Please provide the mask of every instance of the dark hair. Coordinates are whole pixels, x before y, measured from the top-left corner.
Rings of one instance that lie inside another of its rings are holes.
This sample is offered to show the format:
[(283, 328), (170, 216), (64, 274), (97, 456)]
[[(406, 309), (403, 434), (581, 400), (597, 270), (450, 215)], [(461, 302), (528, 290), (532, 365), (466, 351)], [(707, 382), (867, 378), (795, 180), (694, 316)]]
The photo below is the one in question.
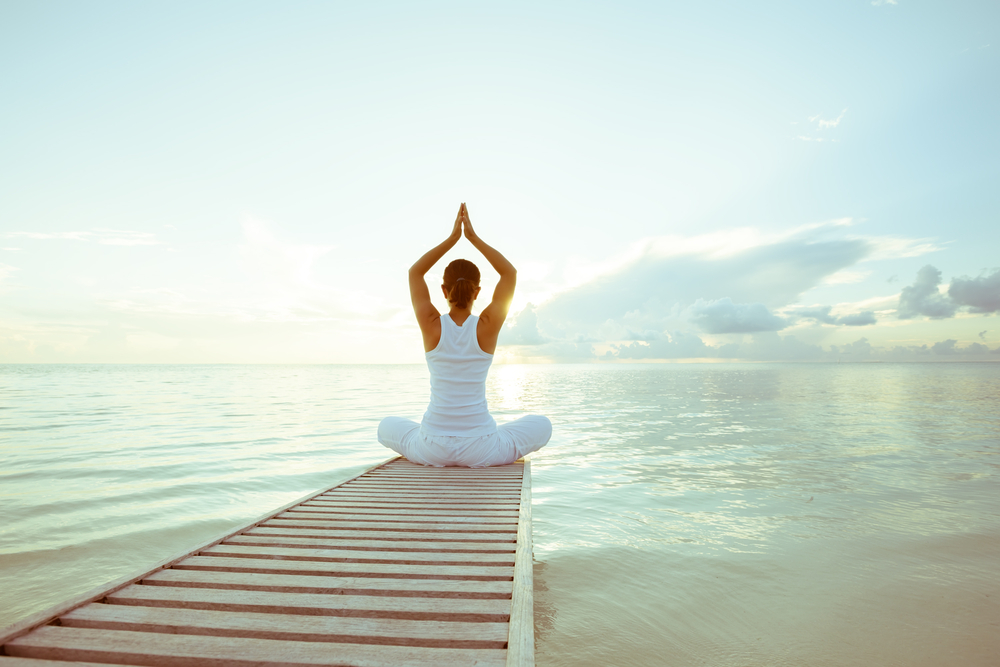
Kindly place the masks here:
[(480, 278), (480, 271), (472, 262), (464, 259), (458, 259), (453, 261), (446, 267), (443, 279), (445, 288), (448, 293), (448, 299), (450, 303), (459, 308), (465, 308), (471, 303), (475, 289), (479, 286)]

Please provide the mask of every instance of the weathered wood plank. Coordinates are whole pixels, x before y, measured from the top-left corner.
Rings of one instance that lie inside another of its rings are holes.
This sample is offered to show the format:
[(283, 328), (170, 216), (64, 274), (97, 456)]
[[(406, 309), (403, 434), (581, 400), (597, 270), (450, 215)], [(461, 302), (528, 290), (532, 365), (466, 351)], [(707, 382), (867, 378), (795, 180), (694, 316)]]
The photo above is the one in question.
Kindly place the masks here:
[(350, 491), (345, 490), (335, 490), (316, 497), (320, 500), (354, 498), (365, 500), (382, 500), (390, 502), (399, 499), (410, 499), (422, 502), (431, 501), (439, 501), (444, 503), (453, 502), (499, 502), (506, 503), (519, 501), (519, 493), (491, 493), (487, 492), (479, 493), (449, 492), (442, 491), (441, 493), (428, 492), (416, 493), (393, 490), (372, 491), (358, 490)]
[(295, 507), (365, 507), (375, 509), (385, 508), (389, 506), (401, 508), (452, 510), (472, 509), (477, 510), (511, 510), (517, 513), (520, 502), (513, 499), (504, 501), (494, 500), (479, 501), (479, 500), (460, 499), (444, 500), (437, 502), (421, 499), (410, 500), (405, 498), (391, 499), (380, 499), (376, 497), (361, 497), (360, 499), (342, 498), (333, 499), (327, 498), (322, 498), (311, 500)]
[(264, 525), (271, 527), (292, 527), (339, 530), (356, 529), (370, 531), (377, 531), (381, 530), (392, 531), (446, 532), (455, 533), (471, 532), (478, 533), (501, 533), (516, 532), (516, 524), (501, 523), (495, 524), (480, 522), (471, 523), (461, 522), (393, 522), (359, 521), (341, 521), (310, 519), (275, 518), (267, 521)]
[(490, 468), (483, 469), (467, 468), (453, 468), (449, 470), (395, 470), (390, 468), (371, 473), (373, 477), (417, 477), (431, 479), (508, 479), (514, 477), (520, 480), (523, 474), (521, 470), (500, 471)]
[(375, 516), (444, 516), (517, 517), (517, 507), (509, 509), (465, 509), (414, 507), (403, 507), (397, 506), (389, 507), (339, 506), (304, 504), (293, 507), (290, 511), (299, 514), (342, 515), (360, 514)]
[(513, 584), (511, 614), (509, 626), (509, 637), (506, 663), (507, 667), (534, 667), (533, 573), (532, 533), (531, 518), (531, 487), (530, 460), (525, 460), (525, 472), (521, 494), (521, 509)]
[(420, 621), (397, 619), (291, 615), (281, 614), (132, 606), (101, 604), (90, 604), (62, 616), (59, 624), (67, 627), (181, 634), (344, 643), (455, 648), (505, 648), (508, 631), (506, 623), (484, 623)]
[(295, 511), (312, 510), (323, 510), (337, 512), (354, 509), (370, 510), (376, 512), (390, 512), (400, 510), (431, 510), (436, 513), (441, 512), (449, 512), (457, 514), (467, 513), (498, 512), (505, 516), (512, 513), (516, 516), (518, 512), (518, 503), (500, 504), (486, 504), (464, 503), (442, 504), (419, 502), (400, 501), (396, 503), (391, 502), (366, 502), (350, 501), (346, 502), (326, 501), (312, 501), (295, 507)]
[(484, 478), (469, 477), (457, 478), (453, 476), (448, 476), (435, 478), (431, 476), (403, 475), (396, 477), (389, 475), (372, 475), (363, 479), (367, 482), (386, 482), (394, 484), (404, 484), (408, 486), (420, 484), (441, 484), (445, 486), (452, 485), (459, 485), (463, 487), (472, 486), (510, 486), (520, 481), (521, 477), (506, 477)]
[(514, 554), (515, 544), (499, 544), (487, 542), (461, 543), (433, 541), (409, 541), (395, 544), (389, 541), (384, 541), (357, 539), (343, 539), (271, 536), (251, 534), (232, 536), (226, 540), (224, 544), (241, 544), (257, 546), (270, 546), (349, 549), (362, 551), (401, 552), (468, 553), (501, 553)]
[(512, 581), (476, 581), (462, 580), (336, 577), (326, 576), (187, 570), (168, 569), (157, 572), (142, 581), (143, 586), (163, 586), (309, 593), (333, 595), (376, 595), (400, 597), (449, 597), (475, 599), (511, 599)]
[(515, 493), (519, 488), (520, 480), (515, 480), (500, 482), (469, 482), (421, 480), (417, 479), (410, 481), (395, 480), (372, 478), (360, 478), (342, 486), (345, 490), (364, 487), (371, 488), (426, 490), (432, 491), (439, 489), (444, 490), (465, 491), (488, 490), (493, 491), (500, 490)]
[(353, 665), (357, 667), (418, 667), (460, 665), (504, 665), (506, 652), (501, 649), (454, 649), (283, 641), (268, 639), (197, 636), (50, 626), (45, 626), (8, 644), (6, 648), (9, 654), (28, 657), (153, 665), (157, 667), (245, 667), (311, 665)]
[(108, 667), (107, 663), (96, 663), (75, 661), (69, 664), (67, 662), (59, 660), (50, 660), (31, 658), (26, 658), (0, 655), (0, 667)]
[(472, 468), (460, 466), (430, 466), (417, 464), (400, 457), (385, 466), (389, 469), (403, 471), (454, 471), (458, 472), (467, 471), (473, 471), (494, 472), (501, 473), (513, 470), (518, 471), (523, 469), (523, 464), (520, 462), (515, 462), (502, 466), (495, 466), (476, 468)]
[(174, 565), (174, 569), (185, 569), (302, 574), (354, 577), (423, 578), (499, 580), (508, 579), (513, 576), (513, 565), (507, 566), (500, 564), (469, 566), (463, 565), (429, 565), (382, 563), (322, 562), (272, 559), (268, 558), (231, 558), (219, 556), (192, 556)]
[(378, 596), (372, 595), (334, 595), (299, 593), (133, 585), (110, 594), (106, 599), (107, 603), (243, 612), (296, 614), (316, 616), (341, 616), (472, 622), (507, 622), (512, 602), (508, 599), (482, 599)]
[(455, 543), (471, 543), (490, 542), (498, 544), (511, 544), (516, 542), (516, 532), (462, 533), (445, 533), (430, 531), (369, 531), (353, 529), (349, 530), (339, 530), (330, 528), (316, 529), (307, 527), (301, 528), (290, 526), (269, 526), (265, 525), (244, 532), (248, 535), (291, 536), (321, 539), (363, 539), (389, 542), (420, 541), (431, 541)]
[(478, 515), (461, 515), (449, 513), (433, 515), (401, 515), (369, 514), (361, 512), (355, 514), (351, 513), (346, 514), (310, 511), (302, 511), (294, 508), (280, 515), (275, 519), (301, 519), (327, 521), (339, 521), (385, 523), (424, 523), (471, 524), (517, 524), (517, 515), (486, 516)]
[(340, 548), (290, 548), (274, 546), (253, 546), (225, 543), (202, 551), (201, 556), (213, 556), (264, 558), (324, 562), (356, 562), (424, 564), (443, 564), (486, 565), (494, 563), (514, 564), (514, 553), (502, 554), (481, 553), (473, 554), (457, 553), (413, 552), (356, 551)]
[(491, 488), (495, 487), (507, 489), (520, 482), (521, 478), (510, 477), (501, 480), (483, 479), (440, 479), (412, 477), (369, 476), (357, 481), (362, 481), (368, 484), (387, 484), (409, 486), (439, 485), (443, 487), (456, 487), (462, 489)]

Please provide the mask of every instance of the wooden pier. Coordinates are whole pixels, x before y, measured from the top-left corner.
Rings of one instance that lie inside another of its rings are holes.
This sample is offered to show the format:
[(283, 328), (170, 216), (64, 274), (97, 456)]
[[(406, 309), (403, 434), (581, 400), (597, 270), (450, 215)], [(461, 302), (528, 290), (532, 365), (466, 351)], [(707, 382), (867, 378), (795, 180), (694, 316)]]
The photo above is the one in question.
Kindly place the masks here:
[(290, 504), (235, 531), (161, 563), (149, 571), (108, 584), (0, 631), (0, 667), (47, 667), (112, 664), (164, 667), (219, 667), (345, 665), (372, 667), (487, 665), (534, 665), (530, 461), (483, 469), (423, 467), (395, 457), (343, 483)]

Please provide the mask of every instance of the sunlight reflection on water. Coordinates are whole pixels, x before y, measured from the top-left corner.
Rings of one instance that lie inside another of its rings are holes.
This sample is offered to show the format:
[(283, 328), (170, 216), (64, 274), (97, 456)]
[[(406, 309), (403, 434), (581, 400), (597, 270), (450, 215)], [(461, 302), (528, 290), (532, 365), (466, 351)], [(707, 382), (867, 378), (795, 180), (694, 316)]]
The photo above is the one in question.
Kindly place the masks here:
[[(799, 365), (497, 366), (487, 388), (492, 411), (501, 422), (531, 412), (549, 415), (556, 434), (533, 461), (538, 665), (743, 665), (992, 664), (999, 651), (1000, 496), (995, 492), (1000, 432), (1000, 365), (949, 364)], [(6, 514), (0, 533), (1, 624), (146, 565), (385, 458), (389, 454), (374, 441), (375, 425), (388, 413), (420, 419), (427, 397), (427, 369), (418, 366), (1, 366), (0, 491)]]

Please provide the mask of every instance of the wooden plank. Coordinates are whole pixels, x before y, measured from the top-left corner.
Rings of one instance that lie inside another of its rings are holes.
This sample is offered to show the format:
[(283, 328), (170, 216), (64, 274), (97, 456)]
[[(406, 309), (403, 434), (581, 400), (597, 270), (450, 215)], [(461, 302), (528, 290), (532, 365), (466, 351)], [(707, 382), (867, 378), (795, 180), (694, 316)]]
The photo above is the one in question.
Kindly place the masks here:
[(294, 508), (280, 515), (275, 519), (303, 519), (312, 521), (347, 522), (368, 522), (384, 524), (403, 523), (422, 523), (433, 524), (437, 523), (456, 524), (479, 524), (483, 525), (502, 524), (517, 525), (517, 516), (461, 515), (448, 513), (433, 515), (406, 515), (355, 513), (339, 513), (308, 511), (302, 511)]
[(533, 573), (532, 533), (531, 516), (531, 485), (530, 460), (525, 460), (525, 471), (521, 496), (521, 518), (518, 530), (518, 538), (514, 573), (508, 647), (506, 662), (507, 667), (534, 667)]
[(380, 483), (374, 488), (365, 488), (361, 485), (351, 487), (347, 486), (331, 488), (328, 493), (341, 495), (359, 493), (363, 495), (369, 495), (381, 493), (402, 494), (421, 496), (432, 496), (436, 495), (436, 490), (447, 493), (449, 497), (462, 495), (475, 496), (488, 496), (519, 497), (519, 489), (499, 488), (495, 489), (491, 486), (485, 486), (469, 489), (458, 489), (439, 487), (428, 489), (405, 489), (400, 485), (392, 485)]
[(505, 664), (505, 651), (501, 649), (454, 649), (283, 641), (268, 639), (196, 636), (52, 626), (40, 627), (28, 636), (18, 638), (6, 646), (8, 653), (16, 656), (151, 665), (158, 667), (238, 667), (330, 665), (353, 665), (357, 667), (419, 667), (459, 665), (501, 666)]
[(309, 537), (317, 539), (363, 539), (389, 542), (422, 541), (433, 541), (460, 544), (490, 542), (498, 544), (511, 544), (516, 542), (516, 532), (464, 533), (445, 533), (430, 531), (377, 531), (323, 529), (284, 527), (273, 527), (264, 525), (245, 532), (244, 534), (255, 535)]
[(125, 576), (102, 585), (31, 615), (0, 630), (0, 646), (12, 639), (29, 632), (34, 628), (50, 622), (63, 613), (82, 605), (99, 599), (108, 593), (130, 585), (155, 571), (165, 568), (186, 557), (193, 552), (219, 543), (229, 536), (239, 533), (258, 525), (292, 507), (317, 496), (334, 487), (361, 476), (390, 462), (402, 458), (394, 456), (368, 468), (364, 471), (322, 491), (308, 494), (235, 529), (204, 542), (179, 554), (175, 554), (139, 573)]
[(417, 464), (400, 457), (386, 466), (387, 469), (403, 471), (443, 471), (447, 472), (452, 471), (459, 472), (466, 471), (499, 472), (518, 471), (523, 469), (523, 464), (519, 462), (515, 462), (501, 466), (494, 466), (475, 468), (460, 466), (432, 466)]
[(395, 506), (387, 507), (369, 507), (353, 505), (345, 506), (302, 504), (289, 511), (299, 514), (340, 515), (360, 514), (375, 516), (456, 516), (517, 517), (518, 510), (516, 506), (508, 509), (476, 508), (468, 509), (412, 506), (408, 507)]
[(384, 530), (389, 531), (451, 532), (500, 533), (516, 532), (516, 524), (490, 524), (482, 522), (469, 523), (459, 522), (387, 522), (365, 521), (340, 521), (309, 519), (276, 518), (268, 521), (263, 525), (271, 527), (291, 527), (339, 530), (356, 529), (370, 531)]
[(5, 656), (0, 655), (0, 667), (108, 667), (107, 663), (96, 663), (75, 661), (68, 665), (67, 662), (59, 660), (51, 660)]
[(295, 507), (296, 511), (307, 508), (338, 510), (355, 508), (386, 511), (396, 509), (421, 509), (428, 510), (458, 512), (468, 511), (473, 512), (488, 511), (518, 513), (519, 503), (481, 503), (467, 502), (446, 504), (406, 500), (373, 502), (357, 501), (340, 502), (327, 500), (317, 500), (302, 504)]
[(516, 493), (520, 486), (520, 480), (513, 480), (509, 482), (470, 482), (422, 480), (404, 481), (373, 478), (360, 478), (340, 487), (345, 489), (366, 488), (383, 488), (393, 490), (403, 489), (408, 490), (422, 490), (433, 491), (439, 489), (461, 491), (473, 491), (486, 489), (492, 491), (500, 490)]
[(280, 573), (289, 574), (306, 574), (351, 577), (367, 577), (445, 579), (499, 580), (510, 579), (513, 575), (513, 567), (499, 564), (470, 566), (460, 565), (430, 565), (383, 563), (354, 563), (283, 560), (264, 558), (233, 558), (218, 556), (192, 556), (174, 565), (175, 569), (185, 569)]
[(60, 626), (67, 627), (199, 635), (345, 643), (453, 648), (505, 648), (508, 633), (506, 623), (485, 623), (418, 621), (397, 619), (291, 615), (279, 614), (97, 604), (90, 604), (60, 617)]
[(404, 596), (397, 597), (370, 595), (333, 595), (260, 591), (210, 589), (179, 587), (133, 585), (114, 592), (106, 598), (107, 603), (244, 612), (296, 614), (315, 616), (340, 616), (472, 622), (506, 622), (509, 618), (511, 601), (502, 599), (439, 598)]
[(443, 509), (467, 505), (474, 506), (482, 505), (487, 506), (494, 505), (506, 508), (519, 506), (519, 497), (512, 497), (502, 496), (498, 497), (440, 496), (400, 494), (389, 495), (383, 494), (350, 494), (327, 495), (308, 502), (319, 505), (336, 504), (340, 505), (353, 504), (371, 507), (382, 507), (399, 503), (435, 507)]
[(523, 473), (519, 470), (511, 470), (497, 471), (492, 469), (478, 470), (471, 468), (454, 468), (450, 470), (401, 470), (385, 469), (371, 474), (372, 477), (388, 477), (411, 478), (417, 477), (431, 479), (507, 479), (514, 478), (521, 479)]
[[(363, 481), (368, 484), (387, 485), (403, 485), (407, 486), (429, 482), (446, 486), (450, 484), (449, 480), (444, 479), (440, 480), (431, 480), (415, 478), (411, 480), (371, 477), (367, 477), (362, 480), (356, 480), (351, 483), (354, 484)], [(455, 481), (454, 485), (464, 489), (469, 489), (482, 488), (487, 489), (497, 485), (506, 489), (513, 483), (519, 481), (516, 477), (509, 480), (488, 481), (476, 482), (465, 482)]]
[(489, 477), (481, 477), (446, 475), (399, 475), (384, 474), (366, 476), (363, 480), (368, 481), (388, 482), (406, 484), (414, 484), (431, 483), (448, 485), (452, 484), (466, 486), (475, 486), (510, 485), (521, 481), (521, 476)]
[(409, 552), (357, 551), (340, 548), (290, 548), (275, 546), (254, 546), (225, 543), (202, 551), (200, 555), (216, 557), (220, 556), (233, 557), (267, 558), (323, 562), (369, 562), (411, 564), (449, 564), (486, 565), (494, 563), (502, 563), (514, 566), (514, 553), (500, 554), (483, 553), (471, 554), (461, 553)]
[(256, 546), (272, 546), (322, 548), (337, 548), (364, 551), (400, 552), (473, 553), (506, 553), (513, 554), (516, 544), (499, 544), (487, 542), (460, 543), (433, 541), (410, 541), (396, 544), (386, 541), (355, 539), (340, 539), (272, 536), (248, 534), (234, 536), (226, 540), (223, 544), (242, 544)]
[(415, 493), (395, 490), (387, 491), (356, 490), (352, 491), (335, 489), (316, 498), (318, 500), (333, 500), (337, 501), (350, 498), (375, 502), (376, 501), (392, 502), (396, 500), (403, 500), (410, 499), (421, 502), (461, 503), (474, 502), (500, 503), (519, 502), (519, 495), (515, 493), (481, 493), (447, 492), (435, 493), (431, 492), (423, 493)]
[(521, 502), (520, 498), (450, 498), (444, 498), (429, 496), (414, 497), (410, 495), (402, 495), (387, 497), (380, 494), (362, 495), (345, 493), (331, 496), (323, 496), (303, 503), (295, 507), (364, 507), (379, 508), (388, 505), (403, 507), (424, 507), (430, 509), (449, 509), (466, 507), (480, 509), (512, 509), (516, 511)]
[(376, 595), (400, 597), (449, 597), (475, 599), (511, 599), (512, 581), (477, 581), (461, 580), (340, 577), (322, 576), (188, 570), (168, 569), (157, 572), (142, 581), (143, 586), (161, 586), (311, 593), (333, 595)]

